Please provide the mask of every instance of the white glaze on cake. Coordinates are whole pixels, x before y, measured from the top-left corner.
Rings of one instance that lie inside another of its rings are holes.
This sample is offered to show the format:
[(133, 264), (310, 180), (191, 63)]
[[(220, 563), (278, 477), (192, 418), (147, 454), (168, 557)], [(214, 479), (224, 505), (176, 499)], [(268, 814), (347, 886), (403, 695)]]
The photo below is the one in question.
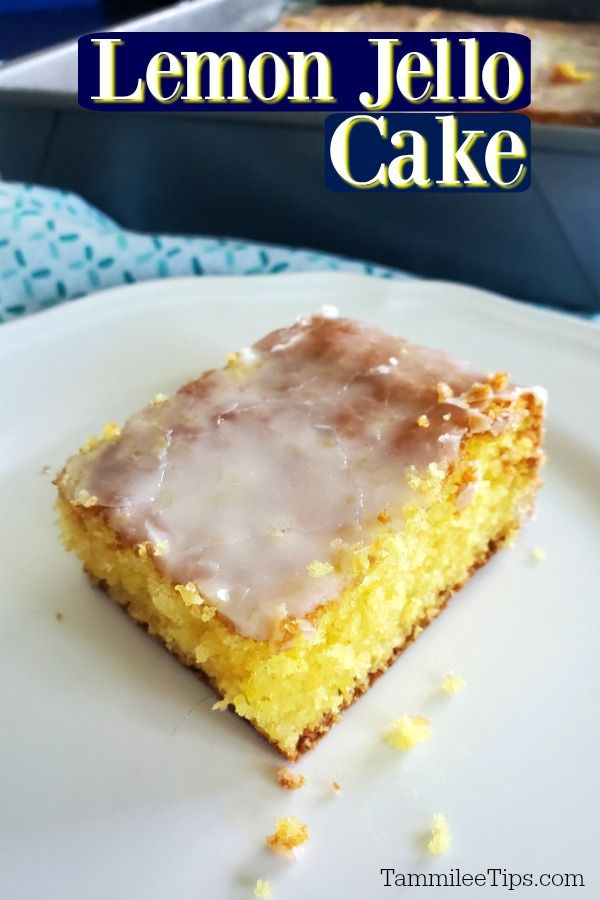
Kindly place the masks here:
[(123, 540), (136, 544), (165, 542), (155, 563), (174, 584), (194, 582), (203, 596), (245, 636), (267, 639), (277, 621), (286, 616), (301, 618), (340, 592), (340, 576), (323, 565), (325, 573), (315, 578), (313, 562), (330, 563), (333, 559), (332, 540), (369, 543), (382, 508), (395, 517), (412, 494), (405, 475), (408, 466), (423, 470), (432, 463), (443, 466), (456, 457), (466, 427), (485, 429), (486, 419), (477, 422), (477, 400), (466, 402), (464, 393), (484, 378), (440, 352), (419, 348), (368, 325), (328, 316), (313, 316), (270, 335), (236, 356), (224, 370), (210, 372), (184, 386), (171, 399), (148, 406), (128, 421), (119, 437), (69, 461), (61, 484), (72, 501), (85, 491)]

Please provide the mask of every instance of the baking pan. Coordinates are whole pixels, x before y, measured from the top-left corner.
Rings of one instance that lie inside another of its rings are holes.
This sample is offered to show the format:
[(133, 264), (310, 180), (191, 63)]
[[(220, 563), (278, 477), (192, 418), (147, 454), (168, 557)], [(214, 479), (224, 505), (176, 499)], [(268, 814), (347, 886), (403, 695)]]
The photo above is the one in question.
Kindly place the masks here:
[[(316, 248), (406, 269), (428, 276), (455, 279), (528, 300), (580, 311), (600, 311), (600, 129), (533, 125), (533, 187), (520, 194), (449, 194), (371, 195), (366, 192), (338, 194), (326, 190), (323, 178), (323, 115), (299, 113), (132, 113), (86, 112), (76, 103), (76, 44), (67, 44), (7, 65), (0, 72), (0, 172), (5, 179), (32, 181), (75, 191), (124, 225), (137, 230), (192, 234), (217, 234)], [(275, 0), (196, 0), (120, 26), (135, 29), (198, 31), (262, 30), (276, 23), (291, 4)]]

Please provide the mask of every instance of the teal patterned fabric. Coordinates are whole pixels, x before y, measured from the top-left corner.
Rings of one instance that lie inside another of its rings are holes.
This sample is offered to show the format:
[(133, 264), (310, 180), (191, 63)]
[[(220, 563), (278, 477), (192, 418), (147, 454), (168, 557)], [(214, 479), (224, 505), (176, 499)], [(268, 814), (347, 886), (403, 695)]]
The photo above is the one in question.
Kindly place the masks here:
[(0, 322), (30, 314), (108, 287), (151, 279), (195, 275), (267, 274), (288, 271), (340, 270), (368, 273), (384, 277), (402, 277), (402, 273), (360, 262), (311, 251), (218, 238), (196, 238), (149, 235), (127, 231), (74, 194), (32, 185), (0, 182)]

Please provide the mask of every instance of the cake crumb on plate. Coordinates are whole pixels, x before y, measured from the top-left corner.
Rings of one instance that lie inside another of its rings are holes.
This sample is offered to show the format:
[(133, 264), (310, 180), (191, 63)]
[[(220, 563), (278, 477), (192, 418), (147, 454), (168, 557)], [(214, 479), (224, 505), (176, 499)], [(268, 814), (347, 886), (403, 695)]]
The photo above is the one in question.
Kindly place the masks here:
[(272, 892), (270, 883), (267, 881), (262, 879), (258, 879), (255, 886), (253, 893), (255, 898), (258, 898), (258, 900), (268, 900), (271, 896)]
[(385, 735), (385, 740), (397, 749), (407, 750), (412, 748), (418, 743), (427, 740), (431, 737), (431, 728), (429, 719), (419, 716), (411, 716), (407, 714), (403, 715), (392, 721)]
[(435, 814), (433, 817), (433, 824), (430, 838), (427, 844), (427, 848), (430, 853), (434, 855), (441, 855), (447, 852), (452, 840), (445, 817), (441, 814)]
[(278, 784), (284, 789), (290, 791), (298, 790), (304, 786), (305, 782), (305, 778), (303, 775), (295, 773), (286, 767), (280, 767), (277, 773)]
[(309, 839), (308, 830), (306, 825), (299, 822), (295, 817), (291, 816), (279, 819), (276, 824), (275, 832), (266, 838), (266, 843), (273, 852), (284, 856), (291, 857), (295, 857), (295, 851)]
[(465, 686), (466, 682), (461, 678), (452, 672), (449, 672), (445, 677), (442, 683), (442, 690), (447, 694), (452, 695), (457, 693)]

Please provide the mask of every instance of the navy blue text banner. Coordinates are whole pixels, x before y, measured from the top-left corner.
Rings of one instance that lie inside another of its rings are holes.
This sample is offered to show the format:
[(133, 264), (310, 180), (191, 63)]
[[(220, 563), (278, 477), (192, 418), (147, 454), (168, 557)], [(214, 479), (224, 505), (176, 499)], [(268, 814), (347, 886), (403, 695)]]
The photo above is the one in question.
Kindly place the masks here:
[(125, 32), (89, 34), (79, 39), (78, 98), (81, 106), (93, 110), (166, 111), (232, 110), (365, 111), (475, 112), (520, 110), (530, 104), (530, 40), (523, 35), (503, 32), (469, 33), (342, 33), (338, 32), (292, 33), (222, 32), (206, 33)]
[(527, 116), (516, 114), (461, 114), (441, 113), (437, 115), (407, 114), (371, 114), (359, 113), (352, 115), (332, 115), (327, 118), (325, 130), (325, 178), (328, 189), (345, 192), (359, 190), (382, 192), (461, 190), (476, 193), (483, 191), (524, 191), (530, 185), (530, 121)]

